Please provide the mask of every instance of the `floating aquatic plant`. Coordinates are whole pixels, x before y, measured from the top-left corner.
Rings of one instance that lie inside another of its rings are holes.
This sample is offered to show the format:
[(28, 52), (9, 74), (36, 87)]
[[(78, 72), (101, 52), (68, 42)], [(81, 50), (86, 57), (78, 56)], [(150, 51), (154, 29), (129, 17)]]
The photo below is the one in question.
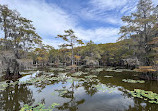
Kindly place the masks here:
[(85, 78), (84, 82), (99, 82), (99, 80), (95, 78), (97, 78), (97, 76), (95, 75), (91, 75), (87, 76), (84, 76)]
[(123, 70), (121, 69), (117, 69), (113, 71), (117, 72), (123, 72)]
[(60, 104), (57, 103), (53, 103), (50, 107), (46, 108), (44, 104), (40, 104), (40, 102), (37, 106), (36, 104), (36, 107), (31, 106), (27, 105), (27, 104), (22, 107), (20, 111), (53, 111), (54, 108)]
[(9, 86), (15, 86), (18, 82), (19, 81), (8, 83), (5, 82), (7, 81), (3, 82), (0, 82), (0, 91), (6, 90), (5, 89)]
[(57, 106), (61, 104), (55, 103), (54, 102), (51, 106), (53, 109)]
[(20, 84), (32, 84), (40, 82), (45, 81), (50, 79), (50, 77), (45, 75), (40, 75), (42, 76), (30, 78), (29, 80), (24, 81), (20, 81)]
[(94, 75), (88, 75), (90, 76), (85, 76), (85, 78), (96, 78), (98, 76)]
[(59, 94), (59, 96), (62, 96), (68, 92), (68, 90), (66, 89), (62, 89), (60, 90), (54, 90), (57, 91)]
[(50, 78), (47, 79), (51, 81), (55, 80), (59, 80), (59, 78), (57, 77), (52, 77)]
[(121, 80), (124, 82), (131, 83), (145, 83), (145, 81), (143, 80), (138, 80), (126, 79)]
[(88, 72), (92, 70), (91, 68), (85, 68), (85, 71), (89, 71)]
[(24, 71), (19, 73), (22, 75), (26, 75), (36, 73), (36, 71)]
[(104, 68), (97, 68), (99, 69), (95, 69), (90, 72), (100, 72), (104, 70)]
[(63, 76), (67, 75), (67, 72), (64, 73), (60, 72), (59, 71), (58, 75), (62, 75)]
[(101, 80), (97, 79), (91, 78), (87, 78), (83, 81), (88, 83), (91, 82), (99, 82)]
[(135, 70), (125, 69), (117, 69), (111, 68), (107, 68), (106, 71), (110, 71), (119, 72), (128, 71), (129, 72), (133, 72)]
[(75, 76), (80, 76), (84, 73), (80, 71), (81, 72), (76, 72), (70, 75)]
[(4, 89), (9, 86), (8, 85), (6, 82), (0, 82), (0, 91), (6, 90)]
[(156, 93), (151, 92), (153, 91), (146, 91), (139, 89), (134, 89), (134, 91), (127, 91), (134, 97), (135, 97), (143, 99), (146, 101), (148, 100), (149, 103), (153, 103), (158, 104), (158, 94)]
[(103, 77), (110, 78), (114, 76), (112, 76), (105, 76)]
[(103, 84), (100, 84), (93, 86), (97, 88), (97, 90), (104, 92), (112, 93), (115, 89), (114, 88), (110, 88)]
[(70, 83), (73, 83), (75, 81), (85, 81), (85, 79), (83, 78), (79, 78), (69, 77), (66, 81)]
[(89, 74), (86, 72), (78, 71), (80, 72), (76, 72), (72, 74), (70, 75), (72, 76), (79, 76)]
[(51, 71), (65, 71), (67, 69), (61, 68), (50, 68)]
[(113, 68), (107, 68), (106, 71), (114, 71)]
[(42, 75), (37, 77), (31, 78), (28, 80), (24, 81), (20, 81), (21, 84), (30, 84), (39, 83), (47, 81), (56, 81), (54, 80), (60, 81), (65, 80), (66, 76), (60, 75), (59, 75), (56, 77), (52, 77), (52, 75)]

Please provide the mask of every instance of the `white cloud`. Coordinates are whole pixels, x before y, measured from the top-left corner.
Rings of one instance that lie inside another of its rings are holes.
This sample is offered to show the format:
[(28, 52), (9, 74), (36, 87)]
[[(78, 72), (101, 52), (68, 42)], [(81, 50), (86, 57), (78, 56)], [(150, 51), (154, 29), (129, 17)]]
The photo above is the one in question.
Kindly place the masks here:
[(120, 18), (122, 18), (116, 15), (117, 14), (112, 14), (104, 12), (103, 10), (93, 9), (86, 8), (86, 9), (81, 10), (80, 14), (79, 14), (82, 18), (87, 20), (91, 20), (104, 23), (108, 24), (117, 25), (122, 25), (122, 22)]
[(119, 8), (127, 3), (127, 0), (91, 0), (90, 3), (95, 7), (101, 9), (105, 11), (106, 10), (110, 10), (114, 9)]
[(63, 44), (63, 41), (61, 40), (55, 39), (51, 38), (53, 39), (50, 38), (48, 39), (43, 39), (43, 43), (49, 45), (53, 46), (55, 48), (59, 48), (59, 45)]
[(70, 17), (72, 16), (70, 16), (57, 6), (54, 4), (47, 4), (46, 2), (39, 0), (26, 0), (28, 1), (22, 0), (13, 0), (13, 1), (8, 0), (4, 0), (0, 2), (7, 5), (13, 9), (17, 9), (17, 11), (19, 11), (21, 15), (33, 21), (34, 26), (37, 28), (38, 33), (39, 33), (46, 36), (49, 35), (55, 35), (63, 32), (63, 30), (71, 28), (75, 26), (76, 22), (75, 20)]
[(103, 28), (89, 29), (90, 30), (79, 29), (76, 31), (76, 35), (82, 39), (87, 41), (91, 40), (97, 43), (106, 43), (115, 42), (117, 40), (118, 36), (119, 28), (111, 28), (113, 27), (109, 28), (107, 28), (101, 27)]
[(158, 0), (152, 0), (155, 6), (156, 5), (157, 7), (158, 3)]
[[(97, 27), (93, 29), (85, 29), (79, 26), (80, 25), (75, 17), (74, 18), (71, 14), (67, 13), (62, 9), (56, 5), (54, 4), (49, 4), (44, 1), (46, 0), (2, 0), (0, 3), (5, 4), (6, 4), (12, 9), (16, 9), (22, 16), (27, 18), (33, 21), (33, 25), (36, 27), (37, 31), (42, 37), (45, 44), (51, 45), (55, 47), (56, 49), (58, 46), (58, 45), (63, 43), (63, 41), (55, 39), (53, 38), (58, 34), (62, 34), (64, 30), (72, 28), (76, 33), (77, 36), (81, 39), (85, 41), (93, 40), (94, 42), (99, 43), (104, 43), (115, 42), (118, 36), (118, 30), (120, 29), (109, 27)], [(108, 20), (114, 23), (115, 23), (115, 20), (110, 19)]]
[[(90, 0), (89, 5), (89, 7), (87, 7), (81, 10), (79, 14), (83, 19), (90, 20), (98, 21), (100, 22), (109, 24), (114, 25), (121, 26), (122, 24), (121, 17), (121, 15), (122, 17), (121, 12), (125, 12), (130, 11), (124, 8), (125, 6), (129, 8), (129, 3), (131, 3), (130, 1), (126, 0)], [(134, 8), (133, 7), (133, 6), (131, 7), (130, 5), (130, 9)]]

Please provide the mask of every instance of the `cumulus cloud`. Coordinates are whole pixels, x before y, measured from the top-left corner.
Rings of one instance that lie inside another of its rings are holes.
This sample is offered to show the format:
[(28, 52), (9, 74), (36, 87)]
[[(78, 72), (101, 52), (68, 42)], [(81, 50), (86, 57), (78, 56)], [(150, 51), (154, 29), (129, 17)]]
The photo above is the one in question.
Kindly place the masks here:
[(111, 27), (106, 28), (102, 27), (102, 28), (93, 29), (83, 30), (85, 29), (80, 29), (76, 30), (76, 35), (82, 39), (87, 41), (91, 41), (90, 40), (97, 42), (95, 43), (103, 43), (107, 42), (105, 43), (115, 42), (117, 40), (118, 36), (119, 28), (111, 28), (113, 27), (109, 28)]
[(99, 43), (115, 42), (117, 38), (118, 29), (109, 27), (102, 27), (91, 29), (85, 29), (79, 26), (77, 19), (70, 14), (66, 12), (55, 4), (49, 4), (43, 0), (13, 0), (15, 1), (9, 0), (2, 0), (0, 3), (5, 4), (7, 4), (11, 9), (15, 9), (20, 12), (21, 15), (33, 21), (34, 26), (36, 27), (37, 31), (42, 37), (44, 42), (43, 43), (54, 46), (56, 49), (61, 43), (62, 45), (63, 41), (59, 39), (59, 40), (54, 39), (54, 36), (55, 38), (57, 34), (62, 34), (66, 29), (70, 29), (70, 28), (75, 30), (77, 36), (81, 39), (85, 41), (93, 40), (94, 42)]
[(7, 4), (10, 8), (15, 9), (21, 13), (21, 15), (27, 18), (32, 20), (35, 27), (36, 27), (37, 31), (43, 38), (44, 43), (47, 44), (51, 45), (57, 48), (57, 46), (63, 43), (63, 41), (61, 40), (57, 40), (52, 37), (54, 37), (58, 34), (62, 34), (65, 29), (69, 29), (71, 28), (75, 30), (77, 36), (81, 39), (85, 41), (93, 40), (94, 42), (98, 43), (115, 42), (117, 38), (118, 29), (106, 27), (97, 28), (93, 29), (83, 29), (82, 27), (78, 27), (78, 23), (77, 20), (63, 10), (61, 8), (54, 4), (49, 4), (44, 1), (34, 0), (27, 0), (29, 1), (21, 0), (16, 0), (12, 1), (8, 0), (1, 1), (2, 4)]
[(39, 33), (43, 36), (52, 36), (63, 32), (63, 30), (71, 28), (75, 26), (76, 22), (75, 20), (70, 17), (72, 16), (70, 16), (66, 13), (60, 8), (54, 4), (49, 4), (44, 1), (40, 0), (6, 0), (2, 0), (1, 3), (3, 4), (7, 4), (10, 8), (15, 9), (20, 12), (21, 15), (33, 21), (33, 23), (36, 28), (38, 32)]

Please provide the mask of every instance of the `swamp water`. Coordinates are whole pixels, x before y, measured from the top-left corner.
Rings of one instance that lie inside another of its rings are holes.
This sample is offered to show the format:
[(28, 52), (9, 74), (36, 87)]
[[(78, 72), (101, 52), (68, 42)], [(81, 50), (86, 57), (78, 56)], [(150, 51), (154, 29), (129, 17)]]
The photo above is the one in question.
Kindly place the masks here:
[[(146, 98), (146, 100), (137, 97), (133, 97), (129, 92), (135, 89), (140, 89), (146, 91), (151, 91), (158, 94), (158, 82), (154, 81), (146, 81), (142, 83), (133, 82), (133, 79), (137, 81), (137, 73), (135, 72), (123, 70), (112, 71), (111, 69), (101, 69), (103, 68), (95, 69), (85, 69), (81, 71), (75, 73), (71, 73), (63, 69), (56, 69), (52, 68), (50, 72), (33, 71), (27, 72), (21, 72), (24, 76), (15, 82), (7, 83), (1, 78), (0, 81), (0, 111), (20, 111), (18, 110), (24, 111), (27, 109), (31, 108), (36, 111), (38, 111), (41, 107), (41, 111), (158, 111), (158, 104), (150, 103)], [(121, 81), (130, 79), (133, 83)]]

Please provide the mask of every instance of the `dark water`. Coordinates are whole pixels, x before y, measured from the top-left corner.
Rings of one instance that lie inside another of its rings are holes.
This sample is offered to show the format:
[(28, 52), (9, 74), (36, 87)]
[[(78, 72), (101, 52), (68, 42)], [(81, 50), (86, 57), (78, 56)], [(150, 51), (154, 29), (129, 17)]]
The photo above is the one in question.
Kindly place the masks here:
[[(0, 92), (0, 110), (3, 111), (19, 111), (24, 104), (32, 105), (33, 106), (37, 104), (38, 103), (42, 103), (46, 105), (46, 107), (50, 106), (53, 103), (57, 103), (61, 104), (55, 108), (54, 111), (158, 111), (158, 105), (150, 103), (141, 99), (135, 98), (128, 94), (126, 90), (142, 89), (147, 91), (149, 90), (158, 93), (158, 82), (154, 81), (147, 81), (143, 84), (137, 83), (136, 84), (126, 83), (122, 82), (122, 79), (137, 79), (137, 77), (135, 77), (136, 73), (134, 72), (112, 72), (103, 71), (99, 72), (91, 72), (87, 75), (93, 74), (97, 75), (97, 79), (96, 77), (89, 79), (88, 79), (83, 76), (74, 77), (75, 79), (76, 80), (72, 81), (73, 77), (69, 76), (69, 80), (68, 77), (66, 80), (66, 78), (61, 81), (56, 80), (49, 82), (42, 82), (39, 84), (30, 85), (22, 84), (17, 84), (13, 86), (8, 86), (5, 90), (1, 91)], [(60, 93), (61, 89), (62, 90), (66, 90), (68, 92), (61, 94)], [(110, 78), (103, 77), (107, 75), (113, 76), (114, 77)], [(58, 72), (54, 73), (58, 75)], [(76, 79), (76, 78), (80, 78), (80, 79)]]

